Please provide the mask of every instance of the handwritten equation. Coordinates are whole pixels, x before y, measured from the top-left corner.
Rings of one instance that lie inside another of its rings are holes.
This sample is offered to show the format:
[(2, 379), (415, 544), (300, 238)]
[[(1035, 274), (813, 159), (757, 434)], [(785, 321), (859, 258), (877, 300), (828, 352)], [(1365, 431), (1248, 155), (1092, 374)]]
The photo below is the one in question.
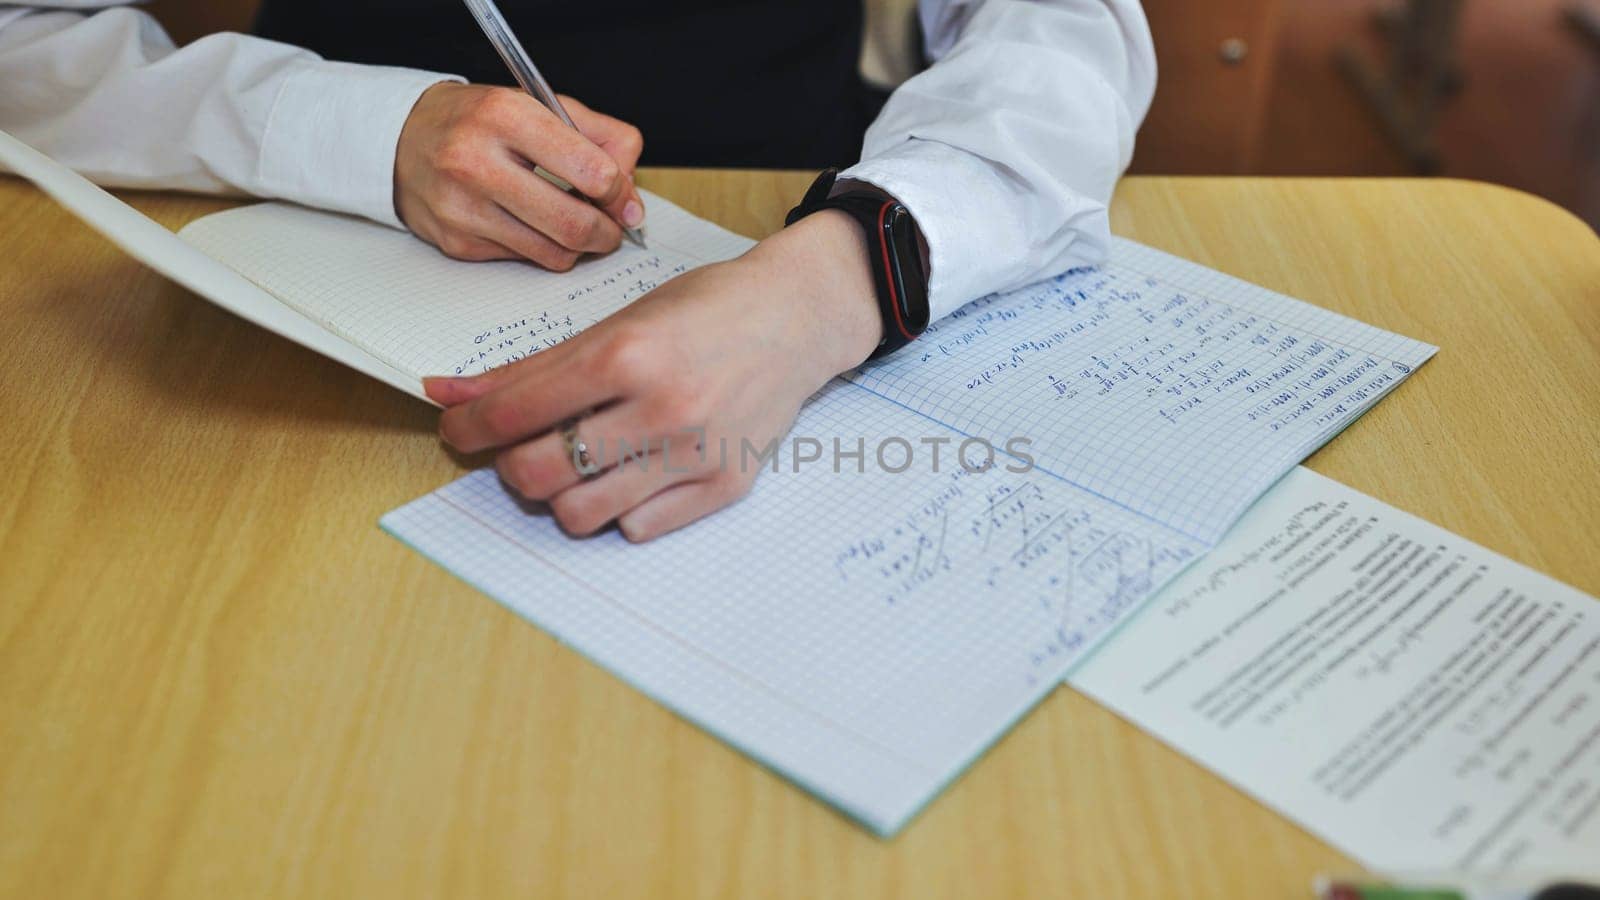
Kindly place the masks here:
[(487, 326), (473, 335), (471, 351), (461, 355), (452, 367), (455, 376), (476, 374), (517, 361), (566, 341), (692, 267), (689, 261), (654, 254), (613, 265), (580, 284), (566, 289), (561, 298), (546, 309)]
[(1067, 481), (1211, 541), (1287, 466), (1352, 420), (1412, 371), (1412, 364), (1364, 349), (1394, 336), (1283, 297), (1251, 295), (1248, 302), (1232, 302), (1137, 271), (1113, 266), (1073, 270), (1030, 287), (982, 298), (934, 324), (913, 350), (864, 367), (849, 377), (857, 383), (966, 433), (991, 438), (1020, 433), (1029, 438), (1040, 466)]
[(1200, 544), (1046, 476), (957, 469), (887, 524), (852, 538), (834, 553), (833, 564), (841, 588), (863, 593), (891, 606), (913, 603), (925, 592), (971, 591), (971, 595), (1034, 605), (1052, 624), (1031, 657), (1032, 671), (1043, 671), (1062, 654), (1075, 654), (1088, 646), (1204, 550)]

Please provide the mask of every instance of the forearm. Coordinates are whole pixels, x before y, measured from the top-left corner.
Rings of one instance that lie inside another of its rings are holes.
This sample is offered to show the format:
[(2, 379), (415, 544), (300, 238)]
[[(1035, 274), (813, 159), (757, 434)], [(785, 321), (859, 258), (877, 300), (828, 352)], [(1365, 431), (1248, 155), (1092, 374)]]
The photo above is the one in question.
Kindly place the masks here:
[(109, 185), (239, 193), (282, 198), (398, 224), (393, 209), (393, 152), (402, 124), (420, 92), (443, 77), (426, 73), (331, 63), (300, 49), (243, 35), (218, 33), (177, 49), (148, 14), (124, 7), (88, 14), (70, 11), (36, 11), (0, 25), (0, 127), (97, 181)]
[(925, 3), (924, 17), (933, 19), (929, 45), (939, 61), (896, 91), (867, 135), (862, 162), (845, 173), (889, 191), (912, 211), (928, 243), (931, 268), (931, 305), (936, 318), (983, 294), (1019, 286), (1071, 267), (1101, 260), (1109, 240), (1107, 207), (1114, 184), (1131, 157), (1134, 134), (1154, 91), (1154, 58), (1142, 12), (1134, 0), (989, 0), (980, 4)]

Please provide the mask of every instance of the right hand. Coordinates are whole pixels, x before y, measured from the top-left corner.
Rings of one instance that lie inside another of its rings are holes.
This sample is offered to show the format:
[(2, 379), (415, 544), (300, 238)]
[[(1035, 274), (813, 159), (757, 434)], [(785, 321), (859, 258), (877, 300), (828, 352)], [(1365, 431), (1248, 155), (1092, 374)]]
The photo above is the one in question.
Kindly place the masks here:
[[(453, 257), (466, 260), (525, 259), (555, 271), (569, 270), (583, 253), (604, 253), (618, 248), (623, 226), (636, 227), (644, 221), (644, 208), (632, 178), (643, 143), (638, 129), (562, 96), (562, 103), (580, 129), (574, 131), (527, 93), (507, 88), (441, 82), (425, 91), (412, 109), (398, 142), (395, 169), (395, 209), (410, 230)], [(582, 194), (597, 201), (601, 209), (567, 193), (534, 172), (536, 164), (571, 184)]]

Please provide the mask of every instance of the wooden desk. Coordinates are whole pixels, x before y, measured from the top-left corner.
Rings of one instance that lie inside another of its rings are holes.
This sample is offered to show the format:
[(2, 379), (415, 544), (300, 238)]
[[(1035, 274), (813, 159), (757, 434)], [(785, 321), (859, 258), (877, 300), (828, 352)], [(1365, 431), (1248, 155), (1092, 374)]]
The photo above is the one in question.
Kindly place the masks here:
[[(0, 897), (881, 897), (1305, 897), (1312, 873), (1352, 863), (1164, 746), (1065, 688), (1047, 700), (893, 841), (881, 842), (730, 748), (672, 715), (379, 532), (379, 514), (460, 474), (436, 443), (431, 409), (231, 317), (144, 269), (20, 182), (0, 178), (0, 375), (6, 420), (0, 451), (0, 845)], [(1594, 593), (1600, 586), (1600, 240), (1574, 218), (1524, 194), (1461, 182), (1128, 178), (1113, 209), (1118, 232), (1444, 348), (1434, 361), (1311, 461), (1312, 467)], [(749, 235), (767, 233), (808, 181), (805, 175), (652, 171), (647, 186)], [(137, 194), (132, 202), (170, 227), (227, 203)]]

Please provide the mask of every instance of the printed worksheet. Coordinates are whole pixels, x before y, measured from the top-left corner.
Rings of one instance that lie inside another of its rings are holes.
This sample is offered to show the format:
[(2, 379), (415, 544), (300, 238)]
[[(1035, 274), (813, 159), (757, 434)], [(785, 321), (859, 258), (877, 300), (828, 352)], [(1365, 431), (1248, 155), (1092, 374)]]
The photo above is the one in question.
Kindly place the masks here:
[(1069, 678), (1071, 684), (1375, 869), (1390, 872), (1454, 872), (1539, 879), (1600, 875), (1600, 600), (1302, 467), (1291, 473), (1249, 512), (1218, 547), (1151, 600), (1142, 613)]

